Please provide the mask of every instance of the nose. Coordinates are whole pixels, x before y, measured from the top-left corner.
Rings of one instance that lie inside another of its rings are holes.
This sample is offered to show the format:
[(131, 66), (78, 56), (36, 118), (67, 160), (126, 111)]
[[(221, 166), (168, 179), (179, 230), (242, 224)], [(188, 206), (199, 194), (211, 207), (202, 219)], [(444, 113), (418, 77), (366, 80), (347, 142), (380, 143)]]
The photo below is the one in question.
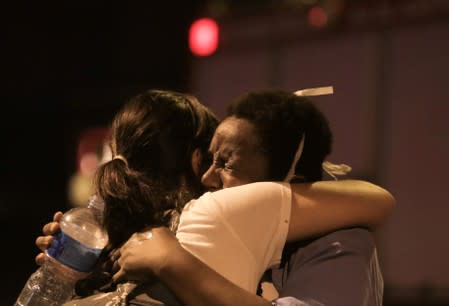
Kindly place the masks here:
[(217, 190), (222, 188), (222, 183), (220, 178), (218, 174), (215, 170), (216, 170), (214, 165), (211, 165), (208, 170), (204, 173), (201, 179), (201, 183), (210, 191), (212, 191)]

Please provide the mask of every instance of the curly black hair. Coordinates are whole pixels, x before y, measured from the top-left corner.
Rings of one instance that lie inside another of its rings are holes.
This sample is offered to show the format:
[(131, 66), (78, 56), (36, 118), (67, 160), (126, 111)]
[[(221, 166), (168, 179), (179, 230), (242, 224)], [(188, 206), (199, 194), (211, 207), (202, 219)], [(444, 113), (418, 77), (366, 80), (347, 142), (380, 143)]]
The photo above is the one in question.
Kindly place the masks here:
[(278, 90), (263, 90), (248, 93), (238, 98), (227, 107), (227, 115), (247, 120), (254, 125), (259, 137), (261, 151), (267, 156), (269, 164), (269, 175), (268, 180), (283, 181), (292, 163), (294, 156), (302, 137), (305, 137), (303, 153), (296, 167), (295, 175), (303, 177), (303, 181), (310, 182), (322, 180), (322, 163), (327, 155), (331, 153), (332, 135), (328, 121), (322, 112), (307, 98), (298, 96), (290, 92)]

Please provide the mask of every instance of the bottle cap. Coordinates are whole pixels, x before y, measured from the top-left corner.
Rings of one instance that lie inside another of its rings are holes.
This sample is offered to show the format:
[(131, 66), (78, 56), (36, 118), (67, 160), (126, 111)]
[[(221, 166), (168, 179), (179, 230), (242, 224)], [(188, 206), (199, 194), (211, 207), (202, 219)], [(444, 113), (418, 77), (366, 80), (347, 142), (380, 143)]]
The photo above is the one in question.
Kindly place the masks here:
[(102, 198), (96, 194), (94, 194), (89, 198), (88, 203), (88, 208), (94, 208), (100, 211), (103, 211), (104, 209), (104, 202)]

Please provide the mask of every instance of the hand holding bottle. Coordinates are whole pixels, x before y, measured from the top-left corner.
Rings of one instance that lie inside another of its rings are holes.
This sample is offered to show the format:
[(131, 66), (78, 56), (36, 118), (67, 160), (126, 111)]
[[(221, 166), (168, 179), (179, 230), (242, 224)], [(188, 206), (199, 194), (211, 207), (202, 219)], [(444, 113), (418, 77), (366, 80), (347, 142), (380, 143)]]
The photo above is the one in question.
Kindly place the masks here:
[(46, 258), (45, 252), (49, 247), (53, 241), (54, 238), (53, 235), (60, 231), (60, 225), (59, 223), (63, 216), (63, 212), (59, 211), (54, 214), (52, 222), (45, 224), (42, 231), (43, 231), (44, 236), (38, 236), (36, 240), (36, 245), (42, 252), (38, 254), (35, 258), (35, 260), (38, 265), (42, 265)]
[(102, 215), (104, 204), (100, 198), (95, 195), (90, 198), (87, 207), (73, 208), (62, 215), (58, 212), (54, 217), (55, 221), (43, 226), (44, 234), (56, 231), (53, 237), (43, 236), (36, 238), (36, 244), (45, 254), (36, 256), (36, 262), (42, 262), (41, 267), (30, 276), (16, 301), (15, 306), (58, 306), (69, 300), (73, 296), (75, 283), (79, 280), (86, 277), (95, 267), (96, 262), (108, 240), (107, 234), (102, 225)]

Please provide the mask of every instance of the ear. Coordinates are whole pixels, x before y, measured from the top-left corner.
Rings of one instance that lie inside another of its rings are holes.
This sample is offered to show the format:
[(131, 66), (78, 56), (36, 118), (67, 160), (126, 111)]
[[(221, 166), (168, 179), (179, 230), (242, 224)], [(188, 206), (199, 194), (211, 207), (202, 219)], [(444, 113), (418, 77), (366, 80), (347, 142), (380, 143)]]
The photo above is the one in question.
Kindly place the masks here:
[(192, 153), (191, 161), (192, 169), (194, 173), (196, 176), (200, 176), (200, 172), (201, 166), (202, 156), (201, 152), (199, 148), (196, 148)]

